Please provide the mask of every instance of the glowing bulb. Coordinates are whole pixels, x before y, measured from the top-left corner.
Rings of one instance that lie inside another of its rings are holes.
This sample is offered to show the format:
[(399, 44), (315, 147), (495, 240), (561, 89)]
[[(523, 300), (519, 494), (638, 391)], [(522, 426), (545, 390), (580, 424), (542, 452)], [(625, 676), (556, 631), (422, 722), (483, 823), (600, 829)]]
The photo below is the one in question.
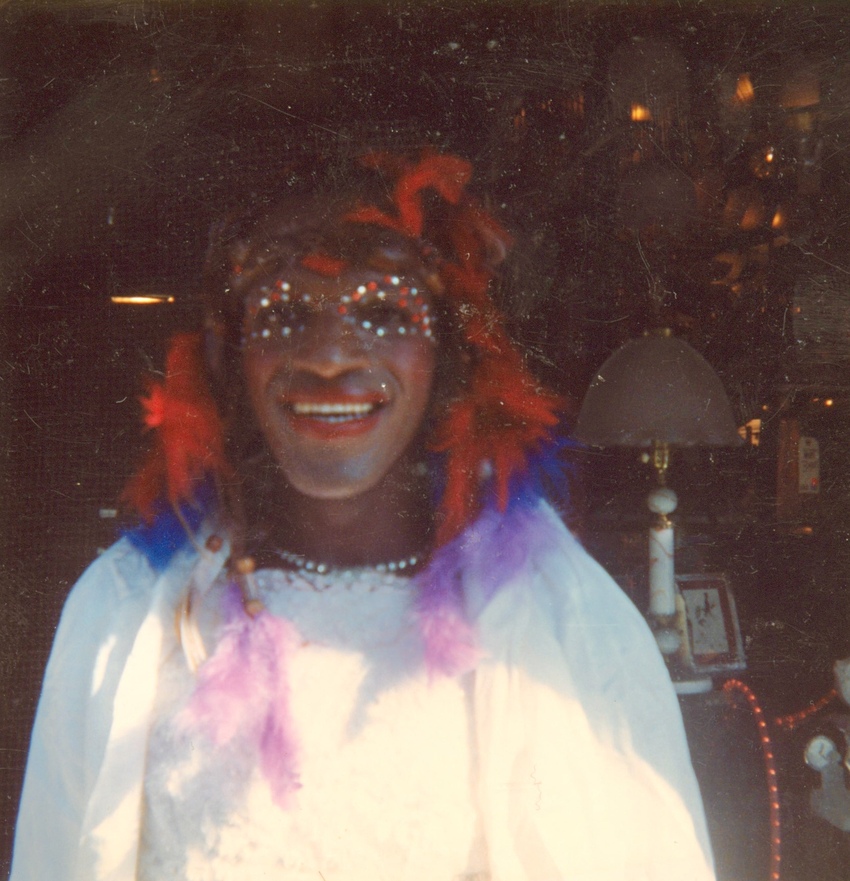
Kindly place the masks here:
[(744, 104), (751, 102), (754, 97), (754, 90), (752, 82), (748, 73), (744, 73), (739, 76), (736, 85), (735, 98), (739, 103)]
[(647, 122), (652, 121), (653, 117), (649, 108), (641, 104), (635, 103), (631, 105), (630, 117), (633, 122)]

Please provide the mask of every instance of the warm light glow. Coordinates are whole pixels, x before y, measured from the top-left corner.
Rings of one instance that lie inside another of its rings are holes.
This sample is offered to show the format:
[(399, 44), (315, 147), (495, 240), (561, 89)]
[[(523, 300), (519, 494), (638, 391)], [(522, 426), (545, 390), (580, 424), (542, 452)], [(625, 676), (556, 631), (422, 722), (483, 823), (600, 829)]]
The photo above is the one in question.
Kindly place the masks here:
[(776, 212), (772, 220), (771, 225), (773, 229), (779, 229), (783, 227), (785, 223), (785, 218), (783, 214), (781, 209), (776, 211)]
[(832, 407), (834, 403), (834, 399), (828, 398), (824, 400), (824, 406), (828, 407)]
[(110, 298), (111, 302), (115, 304), (140, 305), (148, 305), (166, 303), (175, 303), (175, 297), (170, 295), (150, 294), (137, 294), (135, 295), (115, 295)]
[(761, 222), (763, 214), (761, 205), (751, 204), (746, 209), (742, 217), (739, 225), (741, 229), (747, 231), (755, 229)]
[(764, 159), (765, 157), (765, 162), (769, 163), (773, 162), (775, 154), (773, 148), (769, 148), (766, 153)]
[(754, 89), (750, 77), (748, 73), (744, 73), (739, 76), (736, 87), (735, 98), (739, 103), (744, 104), (751, 102), (754, 98)]
[(738, 433), (744, 441), (748, 441), (753, 446), (758, 447), (759, 445), (762, 420), (759, 418), (753, 418), (738, 428)]
[(649, 108), (641, 104), (635, 103), (631, 105), (631, 113), (630, 111), (631, 120), (635, 122), (647, 122), (652, 121), (653, 117)]

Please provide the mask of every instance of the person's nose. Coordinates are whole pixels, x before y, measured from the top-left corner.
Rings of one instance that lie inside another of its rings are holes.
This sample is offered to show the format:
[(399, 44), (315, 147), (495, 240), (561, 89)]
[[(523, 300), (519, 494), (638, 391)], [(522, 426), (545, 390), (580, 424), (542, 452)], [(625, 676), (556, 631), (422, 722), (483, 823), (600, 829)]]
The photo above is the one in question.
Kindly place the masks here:
[(312, 315), (299, 335), (294, 360), (294, 368), (309, 371), (329, 380), (340, 374), (368, 366), (368, 347), (367, 342), (354, 324), (346, 319), (335, 306), (329, 305)]

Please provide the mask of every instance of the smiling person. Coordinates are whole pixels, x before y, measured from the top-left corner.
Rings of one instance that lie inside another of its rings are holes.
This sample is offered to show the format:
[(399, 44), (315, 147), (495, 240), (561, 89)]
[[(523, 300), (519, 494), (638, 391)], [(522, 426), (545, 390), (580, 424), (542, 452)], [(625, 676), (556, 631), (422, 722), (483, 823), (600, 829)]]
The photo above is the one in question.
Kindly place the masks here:
[(90, 567), (68, 598), (47, 671), (33, 735), (17, 830), (12, 880), (321, 879), (328, 881), (711, 881), (713, 871), (703, 812), (673, 688), (647, 625), (617, 586), (580, 546), (541, 492), (556, 461), (557, 399), (538, 387), (504, 330), (489, 290), (509, 237), (466, 191), (471, 168), (459, 158), (426, 151), (415, 157), (369, 156), (350, 177), (286, 179), (284, 197), (217, 229), (206, 265), (206, 332), (174, 338), (163, 383), (153, 383), (143, 402), (153, 447), (127, 492), (145, 520)]

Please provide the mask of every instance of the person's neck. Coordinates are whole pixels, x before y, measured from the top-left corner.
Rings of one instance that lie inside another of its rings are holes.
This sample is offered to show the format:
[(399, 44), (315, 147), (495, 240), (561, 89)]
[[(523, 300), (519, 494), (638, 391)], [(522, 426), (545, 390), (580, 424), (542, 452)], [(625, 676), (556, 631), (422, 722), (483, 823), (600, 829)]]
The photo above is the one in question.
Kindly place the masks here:
[(342, 567), (349, 567), (391, 562), (422, 554), (431, 545), (433, 520), (426, 481), (420, 478), (401, 485), (385, 480), (372, 489), (348, 499), (319, 499), (306, 496), (287, 487), (285, 491), (285, 513), (278, 524), (274, 537), (282, 549), (315, 561)]

